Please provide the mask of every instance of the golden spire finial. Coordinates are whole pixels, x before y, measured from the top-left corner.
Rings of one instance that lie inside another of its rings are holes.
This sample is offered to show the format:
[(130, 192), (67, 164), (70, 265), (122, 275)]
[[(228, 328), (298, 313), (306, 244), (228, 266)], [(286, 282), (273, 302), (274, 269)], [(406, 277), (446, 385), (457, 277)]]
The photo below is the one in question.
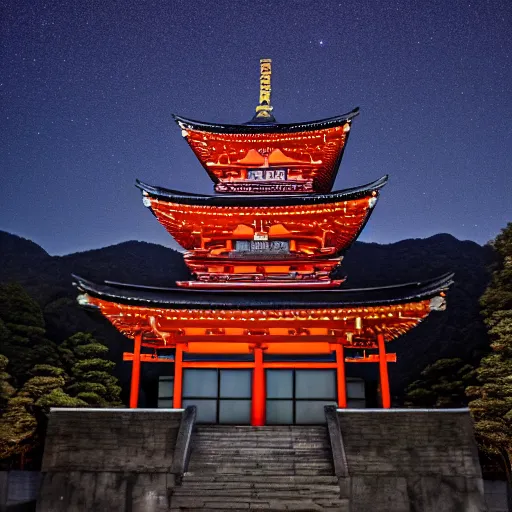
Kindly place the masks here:
[(272, 113), (273, 108), (270, 103), (271, 99), (271, 59), (260, 59), (260, 87), (259, 104), (256, 108), (256, 112), (255, 119), (259, 119), (263, 120), (267, 119), (270, 121), (274, 120)]

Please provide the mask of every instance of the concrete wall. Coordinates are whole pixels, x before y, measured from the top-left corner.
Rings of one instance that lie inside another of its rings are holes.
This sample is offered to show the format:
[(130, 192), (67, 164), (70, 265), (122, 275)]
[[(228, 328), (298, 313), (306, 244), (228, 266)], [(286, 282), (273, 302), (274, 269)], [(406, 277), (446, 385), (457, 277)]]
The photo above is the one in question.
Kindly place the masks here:
[(37, 508), (37, 512), (100, 511), (159, 512), (168, 510), (170, 493), (176, 482), (171, 470), (178, 433), (183, 410), (153, 410), (57, 409), (50, 413), (43, 463), (43, 479)]
[(372, 510), (386, 512), (480, 512), (485, 510), (483, 495), (483, 484), (471, 419), (468, 410), (436, 411), (392, 410), (338, 410), (338, 418), (345, 451), (349, 477), (346, 484), (351, 486), (351, 512), (364, 512)]
[[(41, 473), (37, 471), (24, 471), (12, 470), (10, 471), (0, 471), (0, 512), (13, 510), (17, 504), (20, 511), (23, 508), (29, 509), (29, 504), (34, 504), (38, 494), (41, 478)], [(25, 503), (26, 507), (22, 507)]]
[(508, 512), (507, 499), (507, 485), (505, 481), (499, 480), (484, 480), (485, 500), (488, 512)]

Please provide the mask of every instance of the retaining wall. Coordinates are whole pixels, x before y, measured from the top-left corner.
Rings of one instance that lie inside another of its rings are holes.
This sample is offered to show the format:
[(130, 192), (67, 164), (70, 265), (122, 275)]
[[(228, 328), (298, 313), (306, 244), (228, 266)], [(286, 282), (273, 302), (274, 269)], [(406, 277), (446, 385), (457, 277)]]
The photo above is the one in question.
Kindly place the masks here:
[(365, 512), (372, 509), (381, 512), (485, 512), (483, 483), (476, 444), (474, 438), (472, 420), (467, 409), (453, 410), (338, 410), (338, 417), (349, 475), (345, 484), (351, 486), (351, 512)]
[(169, 509), (170, 495), (175, 484), (176, 475), (171, 471), (183, 410), (104, 409), (52, 409), (50, 415), (42, 467), (43, 477), (37, 508), (38, 512), (98, 511), (163, 512)]

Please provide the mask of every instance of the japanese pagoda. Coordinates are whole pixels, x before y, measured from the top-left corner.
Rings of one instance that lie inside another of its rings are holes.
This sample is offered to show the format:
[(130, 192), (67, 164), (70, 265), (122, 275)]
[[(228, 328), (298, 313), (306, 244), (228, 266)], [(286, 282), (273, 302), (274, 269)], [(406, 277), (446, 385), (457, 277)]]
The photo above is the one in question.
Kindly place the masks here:
[(213, 124), (174, 116), (183, 136), (214, 183), (216, 195), (202, 195), (167, 189), (137, 181), (144, 203), (173, 238), (185, 249), (185, 262), (196, 279), (176, 282), (174, 289), (108, 282), (100, 284), (75, 276), (81, 305), (98, 310), (123, 334), (134, 341), (134, 351), (123, 355), (132, 365), (130, 408), (138, 406), (141, 363), (166, 362), (174, 369), (167, 407), (197, 406), (199, 422), (261, 425), (323, 422), (323, 405), (336, 404), (340, 409), (351, 405), (347, 392), (345, 363), (374, 363), (379, 366), (381, 407), (391, 407), (387, 364), (396, 361), (396, 354), (386, 353), (386, 343), (407, 332), (434, 311), (445, 310), (445, 292), (452, 283), (452, 274), (425, 281), (377, 288), (357, 289), (344, 288), (339, 269), (344, 253), (358, 237), (372, 213), (388, 176), (355, 188), (331, 191), (358, 108), (344, 115), (307, 123), (281, 124), (273, 116), (271, 102), (271, 60), (260, 61), (260, 100), (252, 121), (239, 125)]

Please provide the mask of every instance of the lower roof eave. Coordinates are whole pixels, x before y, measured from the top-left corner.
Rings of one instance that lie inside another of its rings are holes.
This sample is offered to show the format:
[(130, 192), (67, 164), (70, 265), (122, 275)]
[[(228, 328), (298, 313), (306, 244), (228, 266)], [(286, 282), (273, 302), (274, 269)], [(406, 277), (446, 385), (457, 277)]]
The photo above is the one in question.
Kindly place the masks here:
[[(157, 307), (169, 309), (206, 310), (252, 310), (315, 309), (330, 308), (373, 307), (424, 301), (431, 299), (431, 310), (443, 310), (445, 306), (444, 295), (453, 282), (453, 274), (449, 273), (429, 280), (385, 287), (353, 289), (301, 290), (300, 294), (293, 290), (200, 290), (192, 288), (162, 288), (110, 282), (102, 284), (94, 283), (78, 276), (73, 276), (79, 290), (89, 296), (109, 302), (144, 307)], [(87, 306), (86, 297), (82, 302)]]
[(178, 204), (202, 206), (235, 207), (270, 207), (275, 206), (284, 207), (288, 206), (292, 207), (297, 206), (319, 204), (325, 204), (348, 201), (376, 195), (380, 189), (386, 185), (389, 177), (386, 175), (374, 181), (360, 186), (326, 193), (290, 194), (283, 195), (235, 194), (227, 194), (209, 195), (189, 193), (151, 185), (136, 179), (135, 186), (141, 190), (144, 195), (163, 201)]

